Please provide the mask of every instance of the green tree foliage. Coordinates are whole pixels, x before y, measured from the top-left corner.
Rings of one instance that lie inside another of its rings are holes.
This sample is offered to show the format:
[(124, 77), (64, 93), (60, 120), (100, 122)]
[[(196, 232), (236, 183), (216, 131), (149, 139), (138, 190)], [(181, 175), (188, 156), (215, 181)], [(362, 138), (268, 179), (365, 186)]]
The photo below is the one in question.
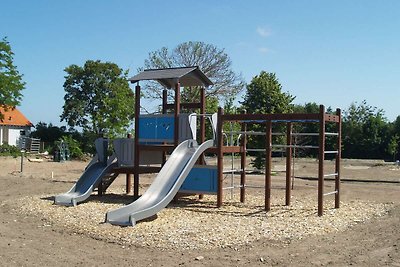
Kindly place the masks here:
[(63, 142), (67, 144), (71, 158), (79, 159), (83, 159), (83, 156), (84, 154), (81, 149), (79, 141), (73, 138), (72, 135), (66, 135), (61, 138), (61, 139)]
[(65, 78), (64, 89), (66, 93), (64, 97), (65, 102), (61, 119), (67, 122), (70, 127), (82, 127), (84, 131), (93, 133), (97, 135), (107, 132), (111, 138), (125, 133), (134, 116), (134, 97), (127, 81), (127, 72), (122, 70), (115, 63), (88, 60), (83, 67), (72, 65), (64, 69), (67, 74)]
[(396, 159), (396, 156), (399, 151), (399, 143), (400, 139), (398, 135), (397, 134), (393, 136), (392, 136), (389, 141), (387, 151), (392, 157), (393, 161), (397, 160)]
[[(295, 123), (293, 126), (293, 132), (300, 133), (319, 133), (319, 123)], [(307, 113), (307, 114), (320, 112), (320, 105), (314, 102), (309, 102), (302, 105), (298, 105), (300, 104), (294, 106), (294, 113)], [(317, 136), (306, 135), (304, 136), (295, 136), (293, 142), (297, 145), (305, 145), (318, 146), (319, 141)], [(318, 153), (318, 149), (306, 149), (302, 148), (300, 149), (296, 149), (296, 156), (305, 157), (317, 157)], [(337, 144), (337, 136), (326, 136), (325, 143), (326, 141), (325, 148), (327, 150), (336, 150)], [(337, 129), (336, 124), (332, 123), (326, 123), (325, 128), (326, 132), (336, 133)], [(335, 114), (330, 106), (325, 111), (326, 113)], [(325, 157), (328, 159), (336, 156), (332, 154), (327, 154)]]
[(396, 134), (400, 135), (400, 116), (397, 116), (396, 120), (393, 122), (393, 129)]
[[(293, 125), (293, 132), (300, 133), (319, 133), (319, 125), (316, 123), (297, 123)], [(293, 113), (319, 113), (320, 109), (319, 105), (314, 102), (309, 102), (302, 105), (298, 104), (294, 106)], [(301, 146), (302, 145), (309, 145), (318, 146), (318, 138), (311, 136), (294, 136), (293, 142), (297, 145)], [(318, 155), (318, 151), (315, 149), (299, 149), (295, 148), (297, 149), (293, 149), (296, 157), (308, 157), (310, 156), (315, 157)]]
[[(293, 106), (292, 102), (296, 98), (288, 93), (282, 92), (282, 87), (275, 74), (262, 71), (260, 74), (254, 77), (249, 85), (247, 85), (247, 90), (241, 107), (246, 110), (247, 113), (252, 114), (260, 113), (261, 114), (284, 113), (289, 113), (293, 111)], [(252, 148), (265, 148), (265, 136), (251, 136), (248, 140), (248, 146)], [(265, 163), (265, 154), (261, 155), (258, 153), (253, 164), (257, 168), (262, 168)], [(265, 132), (265, 125), (256, 124), (247, 126), (249, 130)], [(274, 131), (283, 131), (282, 125), (275, 125)], [(275, 143), (281, 141), (274, 139)]]
[(94, 141), (92, 141), (98, 137), (96, 135), (90, 132), (85, 132), (85, 131), (81, 133), (76, 130), (72, 128), (68, 129), (64, 126), (59, 127), (49, 123), (40, 122), (35, 126), (35, 130), (31, 132), (31, 137), (41, 139), (41, 141), (45, 143), (45, 150), (46, 150), (53, 154), (58, 144), (61, 140), (68, 144), (71, 155), (74, 158), (82, 158), (83, 153), (87, 153), (94, 154), (95, 152)]
[(292, 102), (296, 98), (288, 93), (282, 92), (282, 87), (279, 81), (274, 73), (270, 73), (263, 71), (260, 74), (254, 77), (249, 85), (247, 85), (247, 89), (242, 106), (246, 109), (247, 113), (253, 114), (254, 113), (261, 113), (266, 114), (271, 113), (288, 113), (293, 111), (293, 106)]
[(370, 158), (383, 159), (387, 157), (387, 150), (390, 140), (390, 127), (384, 115), (384, 111), (368, 105), (365, 100), (361, 104), (353, 103), (350, 106), (347, 111), (344, 112), (342, 129), (343, 157), (350, 158)]
[(43, 122), (36, 123), (35, 130), (31, 132), (31, 137), (40, 139), (43, 142), (52, 144), (66, 134), (66, 127), (62, 126), (61, 127), (55, 126), (51, 123), (48, 124)]
[[(399, 160), (400, 158), (400, 116), (397, 116), (397, 117), (390, 126), (391, 126), (391, 130), (390, 139), (388, 147), (388, 152), (392, 157), (393, 160)], [(396, 142), (397, 139), (397, 144)]]
[[(170, 50), (166, 47), (162, 47), (160, 50), (154, 51), (149, 53), (149, 57), (145, 61), (143, 66), (147, 69), (181, 67), (198, 66), (214, 84), (207, 89), (206, 95), (215, 97), (220, 101), (230, 96), (235, 95), (242, 90), (245, 84), (243, 78), (232, 70), (232, 64), (230, 59), (223, 49), (220, 49), (213, 45), (202, 42), (185, 42), (176, 46), (174, 49)], [(185, 88), (182, 92), (182, 101), (192, 102), (199, 99), (199, 90), (195, 87)], [(160, 85), (154, 83), (150, 83), (144, 88), (148, 97), (157, 98), (161, 98), (161, 94)]]
[[(225, 139), (226, 138), (228, 139), (228, 143), (232, 145), (240, 145), (238, 144), (239, 138), (239, 134), (235, 133), (236, 132), (241, 131), (241, 124), (236, 122), (231, 122), (227, 123), (224, 123), (223, 128), (224, 133), (226, 133)], [(243, 112), (240, 108), (236, 107), (234, 104), (235, 97), (233, 96), (231, 97), (226, 99), (224, 104), (223, 111), (224, 109), (224, 114), (239, 114)]]
[[(25, 82), (22, 81), (22, 75), (18, 71), (16, 66), (14, 65), (13, 60), (14, 53), (12, 52), (11, 47), (9, 43), (5, 37), (0, 42), (0, 104), (6, 107), (13, 106), (17, 106), (20, 102), (22, 98), (22, 94), (21, 92), (25, 87)], [(2, 118), (2, 114), (0, 112), (0, 118)]]

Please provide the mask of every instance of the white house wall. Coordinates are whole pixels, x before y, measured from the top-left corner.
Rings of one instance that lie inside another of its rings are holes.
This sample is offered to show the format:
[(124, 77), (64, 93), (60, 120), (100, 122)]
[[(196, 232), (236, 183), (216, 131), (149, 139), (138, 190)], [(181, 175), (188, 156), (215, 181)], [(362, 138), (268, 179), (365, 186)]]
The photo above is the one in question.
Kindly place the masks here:
[(20, 133), (21, 129), (9, 129), (9, 137), (8, 144), (10, 145), (17, 146), (17, 142), (20, 136)]
[(13, 127), (15, 128), (10, 127), (0, 126), (0, 145), (4, 144), (5, 143), (10, 144), (8, 145), (18, 146), (18, 141), (21, 135), (21, 131), (25, 130), (26, 136), (29, 136), (30, 132), (30, 127)]

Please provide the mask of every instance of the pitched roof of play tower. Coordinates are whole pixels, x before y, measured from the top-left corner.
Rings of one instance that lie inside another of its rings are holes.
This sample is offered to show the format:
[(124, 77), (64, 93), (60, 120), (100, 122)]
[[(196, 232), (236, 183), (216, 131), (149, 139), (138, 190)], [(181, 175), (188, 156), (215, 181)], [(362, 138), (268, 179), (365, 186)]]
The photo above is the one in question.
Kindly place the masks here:
[(143, 80), (153, 80), (157, 81), (164, 86), (168, 88), (173, 88), (175, 85), (177, 80), (179, 80), (181, 86), (185, 87), (194, 86), (203, 86), (207, 87), (213, 84), (207, 76), (200, 70), (198, 66), (191, 67), (168, 68), (162, 69), (148, 69), (143, 71), (132, 77), (128, 80), (133, 83)]

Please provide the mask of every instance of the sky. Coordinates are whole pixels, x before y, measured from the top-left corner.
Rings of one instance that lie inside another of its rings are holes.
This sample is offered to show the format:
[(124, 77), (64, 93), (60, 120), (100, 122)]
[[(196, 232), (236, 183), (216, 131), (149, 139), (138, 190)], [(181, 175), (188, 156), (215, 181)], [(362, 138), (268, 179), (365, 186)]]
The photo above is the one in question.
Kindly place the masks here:
[[(301, 104), (311, 102), (345, 110), (353, 103), (360, 103), (364, 100), (370, 105), (384, 110), (388, 121), (394, 121), (400, 112), (400, 1), (341, 0), (329, 1), (297, 0), (218, 0), (170, 0), (166, 1), (100, 0), (0, 0), (0, 38), (7, 37), (14, 53), (14, 62), (26, 83), (23, 100), (19, 108), (33, 123), (43, 122), (61, 126), (66, 124), (60, 121), (65, 92), (63, 88), (66, 67), (73, 64), (83, 66), (87, 60), (97, 60), (113, 62), (133, 76), (144, 63), (150, 52), (166, 47), (172, 49), (181, 42), (198, 41), (212, 44), (225, 51), (231, 59), (233, 71), (241, 74), (247, 83), (262, 71), (274, 72), (285, 91), (296, 97), (294, 103)], [(243, 94), (238, 96), (238, 102)]]

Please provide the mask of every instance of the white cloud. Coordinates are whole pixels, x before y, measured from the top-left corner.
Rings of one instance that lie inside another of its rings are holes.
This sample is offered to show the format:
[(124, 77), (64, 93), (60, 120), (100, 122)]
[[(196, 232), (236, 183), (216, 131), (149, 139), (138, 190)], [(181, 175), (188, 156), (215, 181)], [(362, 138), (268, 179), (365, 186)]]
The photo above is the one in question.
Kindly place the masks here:
[(271, 50), (269, 48), (265, 47), (261, 47), (257, 50), (261, 53), (264, 54), (271, 52)]
[(265, 27), (260, 27), (259, 25), (256, 30), (258, 34), (262, 37), (267, 37), (271, 35), (271, 31), (270, 29)]

